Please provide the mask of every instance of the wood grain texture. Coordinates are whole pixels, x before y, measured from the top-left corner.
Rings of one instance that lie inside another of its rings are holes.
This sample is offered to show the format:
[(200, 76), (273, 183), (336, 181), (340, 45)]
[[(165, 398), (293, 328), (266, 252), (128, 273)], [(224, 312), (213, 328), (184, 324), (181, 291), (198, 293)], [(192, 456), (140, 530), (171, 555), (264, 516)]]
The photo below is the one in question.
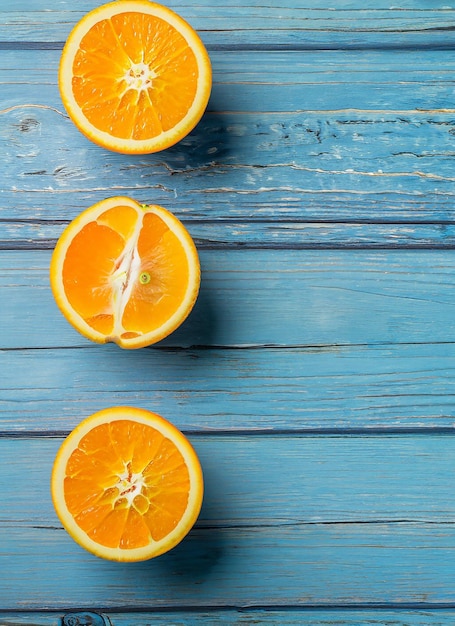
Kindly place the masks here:
[(115, 346), (5, 350), (0, 353), (1, 384), (0, 395), (0, 431), (3, 435), (30, 432), (68, 432), (81, 418), (110, 405), (122, 404), (143, 406), (164, 415), (188, 432), (339, 432), (362, 429), (372, 431), (420, 429), (453, 429), (455, 422), (453, 400), (455, 392), (454, 347), (449, 343), (369, 345), (279, 348), (211, 348), (171, 349), (163, 347), (132, 353), (120, 353)]
[[(366, 437), (219, 437), (205, 435), (191, 438), (203, 466), (207, 489), (200, 518), (194, 530), (180, 546), (161, 558), (140, 564), (113, 564), (91, 556), (76, 545), (61, 528), (52, 510), (48, 489), (48, 475), (60, 438), (17, 439), (13, 448), (8, 440), (0, 441), (4, 470), (3, 510), (1, 523), (5, 534), (0, 546), (0, 565), (9, 574), (0, 591), (0, 604), (5, 609), (83, 607), (139, 608), (144, 607), (258, 607), (384, 603), (446, 604), (454, 602), (452, 557), (455, 549), (454, 511), (449, 482), (443, 479), (454, 471), (453, 436)], [(128, 584), (119, 584), (119, 578), (128, 578)]]
[[(142, 611), (122, 612), (111, 611), (107, 614), (100, 611), (98, 614), (109, 620), (109, 626), (195, 626), (193, 625), (210, 626), (217, 624), (235, 626), (252, 626), (257, 624), (291, 626), (385, 626), (440, 626), (452, 626), (455, 618), (455, 612), (448, 610), (386, 610), (344, 609), (333, 610), (303, 609), (277, 610), (251, 609), (231, 610), (214, 611), (210, 610), (172, 611), (163, 612), (159, 610), (151, 612)], [(42, 612), (4, 612), (0, 614), (3, 626), (61, 626), (61, 620), (64, 615), (68, 615), (70, 611)]]
[[(195, 130), (177, 146), (157, 155), (127, 157), (103, 151), (84, 139), (67, 118), (57, 90), (57, 68), (63, 43), (76, 20), (100, 2), (18, 0), (0, 6), (0, 324), (0, 626), (60, 626), (65, 613), (85, 609), (105, 613), (111, 626), (262, 624), (317, 626), (448, 626), (454, 623), (455, 508), (453, 503), (455, 355), (453, 310), (454, 264), (454, 6), (443, 0), (338, 0), (334, 6), (317, 0), (251, 1), (170, 0), (167, 4), (188, 19), (208, 46), (215, 74), (208, 110)], [(142, 405), (167, 417), (188, 434), (202, 460), (207, 488), (201, 517), (191, 535), (175, 551), (148, 563), (124, 566), (98, 560), (77, 547), (60, 527), (49, 497), (49, 473), (61, 438), (89, 413), (112, 404)], [(92, 344), (77, 334), (58, 312), (49, 289), (48, 269), (51, 251), (61, 231), (81, 210), (112, 194), (166, 206), (185, 222), (200, 251), (203, 275), (201, 292), (194, 311), (181, 329), (155, 347), (133, 352)]]
[[(216, 529), (244, 529), (253, 534), (269, 527), (286, 531), (298, 527), (310, 532), (313, 525), (341, 525), (358, 525), (357, 532), (374, 533), (375, 524), (391, 524), (391, 536), (403, 525), (418, 525), (434, 525), (435, 534), (455, 522), (455, 504), (451, 494), (451, 483), (444, 479), (455, 471), (454, 434), (361, 434), (315, 435), (293, 434), (283, 435), (245, 434), (189, 433), (188, 437), (200, 457), (205, 479), (205, 493), (202, 511), (196, 527), (207, 532)], [(0, 447), (3, 464), (2, 475), (5, 480), (0, 517), (2, 526), (48, 530), (59, 529), (58, 536), (70, 548), (73, 541), (63, 532), (52, 506), (49, 490), (49, 474), (63, 435), (54, 435), (50, 429), (48, 434), (34, 437), (26, 435), (12, 439), (0, 437)], [(5, 536), (2, 551), (12, 548)], [(276, 545), (272, 551), (278, 559), (280, 546)], [(84, 557), (86, 553), (78, 548), (75, 552)], [(87, 557), (92, 563), (99, 564), (100, 560)], [(43, 548), (30, 546), (33, 551)]]
[(455, 526), (453, 522), (437, 528), (432, 524), (392, 523), (323, 525), (279, 527), (222, 528), (216, 529), (196, 528), (183, 544), (159, 561), (127, 566), (110, 562), (96, 562), (69, 541), (65, 532), (50, 528), (24, 528), (16, 523), (11, 527), (4, 525), (10, 542), (0, 555), (1, 562), (9, 567), (2, 591), (2, 604), (8, 611), (26, 607), (32, 610), (42, 610), (49, 607), (63, 609), (70, 604), (87, 609), (99, 606), (122, 609), (181, 607), (245, 608), (257, 606), (351, 606), (380, 604), (392, 607), (402, 603), (405, 608), (445, 607), (454, 605), (454, 576), (452, 564), (455, 550)]
[[(271, 3), (255, 2), (242, 3), (237, 0), (225, 2), (221, 5), (209, 6), (207, 2), (197, 2), (190, 4), (185, 0), (168, 0), (167, 5), (181, 14), (199, 31), (207, 45), (214, 47), (262, 46), (267, 49), (281, 46), (322, 48), (396, 46), (450, 46), (452, 42), (450, 29), (454, 22), (453, 7), (443, 2), (417, 4), (411, 0), (391, 4), (386, 2), (370, 2), (366, 3), (338, 0), (335, 6), (323, 6), (315, 1)], [(70, 8), (66, 2), (63, 7), (55, 6), (50, 10), (41, 0), (29, 2), (22, 0), (5, 11), (0, 34), (0, 40), (13, 43), (25, 41), (61, 43), (65, 40), (73, 24), (98, 4), (92, 0), (85, 0)]]
[(432, 51), (423, 57), (419, 51), (335, 52), (331, 51), (262, 53), (251, 52), (213, 53), (214, 85), (209, 111), (192, 134), (176, 148), (157, 155), (127, 159), (101, 150), (83, 138), (66, 117), (55, 85), (59, 51), (41, 51), (42, 65), (34, 71), (35, 50), (2, 52), (0, 134), (6, 166), (0, 208), (0, 247), (47, 245), (57, 237), (60, 224), (75, 217), (82, 209), (108, 195), (125, 194), (144, 202), (161, 204), (196, 225), (195, 235), (202, 245), (317, 247), (322, 246), (436, 246), (453, 247), (453, 200), (455, 179), (452, 172), (454, 113), (450, 106), (453, 59), (443, 51)]
[[(452, 317), (455, 256), (451, 251), (336, 251), (288, 250), (285, 255), (279, 250), (205, 250), (200, 253), (203, 277), (200, 295), (194, 310), (182, 327), (161, 344), (169, 347), (210, 346), (245, 347), (252, 346), (307, 346), (372, 345), (422, 343), (446, 343), (449, 350), (455, 339), (455, 328)], [(0, 348), (63, 347), (93, 345), (72, 329), (57, 309), (50, 290), (48, 274), (51, 251), (5, 251), (0, 254), (0, 315), (9, 330), (0, 336)], [(17, 310), (27, 312), (17, 324)], [(32, 298), (34, 307), (27, 306)]]

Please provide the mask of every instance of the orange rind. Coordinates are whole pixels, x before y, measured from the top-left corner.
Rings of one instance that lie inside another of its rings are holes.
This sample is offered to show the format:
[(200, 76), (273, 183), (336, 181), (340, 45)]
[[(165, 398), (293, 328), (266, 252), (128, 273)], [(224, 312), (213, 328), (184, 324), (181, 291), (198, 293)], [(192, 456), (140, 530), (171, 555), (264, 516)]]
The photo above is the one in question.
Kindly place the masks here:
[(82, 421), (63, 442), (55, 458), (51, 479), (51, 494), (56, 513), (69, 535), (81, 546), (98, 557), (115, 561), (142, 561), (156, 557), (172, 549), (188, 534), (198, 518), (203, 498), (203, 474), (197, 454), (187, 438), (172, 424), (160, 416), (144, 409), (129, 407), (114, 407), (99, 411)]

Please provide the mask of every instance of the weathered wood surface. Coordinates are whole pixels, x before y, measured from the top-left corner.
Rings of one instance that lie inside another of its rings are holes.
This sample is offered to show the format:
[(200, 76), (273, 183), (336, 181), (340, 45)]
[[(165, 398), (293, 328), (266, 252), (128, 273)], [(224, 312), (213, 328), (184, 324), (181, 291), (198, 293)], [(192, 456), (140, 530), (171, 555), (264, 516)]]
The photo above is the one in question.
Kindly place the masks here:
[[(180, 626), (184, 624), (194, 624), (204, 626), (212, 626), (216, 623), (223, 626), (235, 624), (241, 625), (292, 626), (385, 626), (453, 626), (453, 612), (444, 610), (435, 611), (427, 610), (350, 610), (282, 610), (275, 609), (271, 610), (226, 610), (222, 612), (210, 610), (200, 611), (160, 612), (162, 611), (130, 613), (111, 611), (108, 615), (100, 610), (97, 614), (107, 622), (99, 621), (99, 626), (156, 626)], [(61, 626), (62, 611), (54, 613), (50, 612), (43, 613), (33, 612), (33, 614), (17, 612), (0, 615), (2, 626)], [(68, 617), (75, 616), (73, 612), (62, 613)], [(77, 613), (84, 615), (85, 611)]]
[(103, 151), (83, 138), (67, 118), (60, 102), (55, 78), (60, 50), (42, 50), (42, 65), (35, 70), (36, 50), (7, 50), (0, 55), (0, 79), (4, 172), (4, 185), (0, 206), (0, 247), (51, 245), (65, 224), (89, 204), (111, 194), (129, 194), (142, 201), (170, 207), (196, 229), (194, 234), (206, 245), (255, 246), (382, 246), (453, 247), (452, 217), (455, 179), (452, 166), (455, 109), (451, 105), (455, 59), (445, 51), (430, 51), (422, 57), (422, 51), (290, 51), (269, 53), (253, 51), (213, 52), (214, 86), (209, 111), (193, 133), (178, 147), (156, 155), (128, 158)]
[[(74, 22), (99, 2), (18, 0), (0, 3), (0, 321), (0, 626), (61, 626), (63, 615), (94, 610), (113, 626), (228, 624), (448, 626), (455, 623), (455, 513), (453, 496), (455, 360), (454, 286), (455, 200), (454, 7), (446, 1), (339, 0), (331, 4), (308, 0), (167, 2), (197, 27), (210, 52), (215, 77), (209, 109), (196, 129), (180, 145), (157, 155), (126, 157), (101, 150), (83, 138), (68, 120), (59, 98), (56, 73), (62, 45)], [(102, 562), (77, 547), (60, 527), (49, 498), (49, 472), (61, 438), (87, 414), (113, 404), (139, 405), (157, 411), (187, 432), (202, 459), (206, 483), (204, 506), (196, 528), (178, 548), (154, 561), (130, 566)], [(47, 277), (51, 251), (64, 226), (83, 209), (106, 196), (123, 194), (168, 207), (184, 221), (200, 249), (203, 279), (197, 306), (182, 328), (155, 347), (133, 352), (89, 343), (68, 326), (53, 302)]]
[[(42, 437), (0, 441), (3, 481), (16, 487), (15, 493), (5, 493), (0, 521), (9, 538), (8, 549), (0, 555), (0, 568), (9, 573), (0, 590), (0, 605), (17, 610), (26, 595), (29, 608), (54, 607), (68, 607), (68, 597), (77, 607), (156, 608), (180, 605), (197, 608), (201, 605), (215, 607), (294, 606), (338, 604), (361, 604), (413, 602), (418, 606), (453, 602), (455, 542), (454, 504), (451, 483), (446, 478), (453, 473), (455, 459), (453, 437), (438, 435), (305, 437), (235, 435), (192, 435), (191, 440), (200, 457), (206, 479), (206, 496), (200, 519), (184, 543), (160, 560), (137, 564), (108, 563), (91, 556), (70, 541), (57, 520), (48, 497), (48, 475), (61, 438)], [(33, 547), (33, 569), (54, 575), (23, 577), (30, 566), (30, 543)]]
[[(444, 0), (418, 2), (411, 0), (402, 0), (393, 4), (384, 0), (364, 2), (348, 0), (337, 0), (336, 4), (321, 5), (317, 0), (288, 0), (265, 3), (256, 1), (244, 2), (237, 0), (228, 0), (218, 5), (204, 1), (190, 3), (186, 0), (169, 0), (168, 5), (190, 21), (201, 34), (208, 46), (232, 48), (233, 46), (262, 47), (267, 50), (281, 46), (326, 48), (355, 47), (363, 48), (381, 45), (418, 46), (425, 50), (428, 46), (450, 47), (453, 43), (451, 29), (455, 22), (451, 5)], [(75, 6), (62, 1), (51, 6), (43, 5), (42, 0), (20, 0), (2, 10), (0, 40), (6, 43), (41, 43), (41, 47), (53, 42), (63, 42), (74, 23), (86, 12), (100, 4), (94, 0), (82, 0)]]
[[(158, 346), (138, 352), (123, 352), (114, 346), (95, 346), (76, 333), (59, 314), (48, 286), (49, 251), (9, 251), (0, 255), (0, 315), (9, 331), (2, 333), (0, 359), (3, 372), (0, 411), (2, 432), (70, 429), (79, 415), (113, 402), (151, 404), (158, 412), (171, 413), (185, 429), (295, 429), (453, 427), (454, 363), (453, 283), (455, 257), (451, 251), (301, 251), (201, 250), (203, 281), (198, 303), (184, 326)], [(17, 309), (28, 311), (17, 325)]]
[[(454, 251), (351, 251), (245, 250), (201, 251), (202, 283), (200, 298), (187, 322), (173, 335), (160, 344), (171, 347), (208, 346), (242, 347), (271, 345), (280, 347), (358, 345), (453, 343), (455, 327), (452, 317), (455, 256)], [(8, 333), (2, 333), (0, 348), (17, 348), (93, 346), (71, 328), (59, 314), (50, 292), (48, 270), (51, 251), (4, 251), (0, 256), (0, 311), (3, 320), (7, 321)], [(17, 307), (26, 308), (32, 298), (33, 304), (19, 324), (15, 323)]]

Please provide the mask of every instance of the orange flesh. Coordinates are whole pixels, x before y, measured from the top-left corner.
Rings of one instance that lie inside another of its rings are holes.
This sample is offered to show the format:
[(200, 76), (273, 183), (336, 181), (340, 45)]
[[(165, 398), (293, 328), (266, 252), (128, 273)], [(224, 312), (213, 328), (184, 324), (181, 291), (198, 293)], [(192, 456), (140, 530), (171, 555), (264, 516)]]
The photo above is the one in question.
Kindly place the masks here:
[(73, 451), (68, 461), (64, 483), (65, 500), (69, 511), (81, 529), (97, 542), (107, 547), (129, 549), (147, 546), (153, 541), (159, 541), (167, 535), (177, 526), (187, 507), (190, 487), (189, 472), (181, 454), (172, 442), (151, 426), (125, 420), (119, 420), (95, 427), (82, 438), (77, 449)]
[(165, 21), (155, 16), (132, 12), (125, 12), (100, 21), (90, 29), (82, 39), (74, 60), (72, 86), (75, 99), (89, 122), (99, 129), (121, 139), (143, 140), (155, 137), (172, 128), (185, 117), (194, 100), (196, 94), (198, 75), (197, 61), (193, 52), (179, 32)]
[(87, 224), (76, 234), (68, 248), (64, 261), (62, 277), (66, 296), (73, 309), (95, 330), (100, 332), (108, 338), (119, 329), (122, 338), (135, 337), (155, 330), (168, 320), (183, 300), (189, 280), (189, 266), (183, 247), (176, 236), (159, 216), (150, 212), (139, 212), (129, 206), (118, 206), (104, 212), (95, 220)]

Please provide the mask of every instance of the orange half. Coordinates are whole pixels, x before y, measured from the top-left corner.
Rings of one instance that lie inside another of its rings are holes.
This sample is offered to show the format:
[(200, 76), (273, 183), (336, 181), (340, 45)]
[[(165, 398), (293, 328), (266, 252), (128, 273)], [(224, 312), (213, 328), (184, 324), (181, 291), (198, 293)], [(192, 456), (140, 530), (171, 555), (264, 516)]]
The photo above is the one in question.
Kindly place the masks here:
[(102, 147), (126, 154), (144, 154), (162, 150), (178, 142), (193, 129), (206, 109), (212, 85), (211, 65), (206, 49), (196, 32), (185, 20), (165, 6), (146, 0), (122, 0), (103, 5), (86, 14), (75, 26), (68, 37), (61, 56), (58, 81), (62, 101), (71, 119), (83, 134)]
[(55, 458), (51, 479), (51, 494), (57, 515), (70, 536), (85, 549), (102, 558), (118, 561), (141, 561), (163, 554), (178, 544), (192, 528), (199, 514), (203, 497), (203, 474), (197, 455), (187, 438), (174, 426), (162, 417), (143, 409), (128, 407), (114, 407), (97, 412), (80, 423), (63, 442)]
[(85, 210), (67, 226), (55, 246), (50, 265), (50, 283), (55, 300), (66, 319), (84, 336), (98, 343), (114, 342), (124, 348), (139, 348), (155, 343), (172, 333), (186, 318), (192, 309), (198, 294), (200, 282), (200, 267), (196, 247), (185, 227), (172, 213), (157, 205), (144, 206), (127, 197), (112, 197), (100, 202)]

